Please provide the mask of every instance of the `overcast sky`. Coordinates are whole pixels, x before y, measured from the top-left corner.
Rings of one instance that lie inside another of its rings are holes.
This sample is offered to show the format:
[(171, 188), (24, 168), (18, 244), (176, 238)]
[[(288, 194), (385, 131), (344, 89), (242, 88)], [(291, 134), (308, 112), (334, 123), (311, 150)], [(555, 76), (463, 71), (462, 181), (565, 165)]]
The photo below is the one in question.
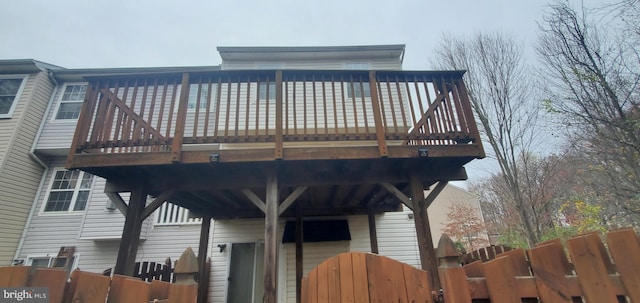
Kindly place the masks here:
[(384, 0), (350, 1), (346, 0), (294, 1), (283, 0), (265, 1), (232, 0), (224, 1), (207, 1), (185, 0), (180, 1), (86, 0), (18, 0), (3, 0), (0, 5), (0, 59), (32, 58), (69, 68), (200, 65), (213, 65), (221, 63), (216, 46), (281, 46), (407, 44), (404, 69), (426, 69), (430, 67), (430, 55), (434, 46), (443, 33), (470, 35), (478, 31), (503, 31), (515, 34), (529, 46), (535, 42), (536, 21), (540, 20), (546, 1), (484, 0), (463, 0), (443, 1), (421, 0), (404, 1)]
[[(536, 40), (537, 22), (541, 21), (547, 0), (453, 0), (448, 1), (418, 0), (372, 0), (360, 1), (338, 0), (298, 1), (288, 0), (259, 1), (239, 0), (215, 1), (182, 0), (178, 1), (152, 0), (0, 0), (0, 59), (35, 59), (68, 68), (170, 66), (215, 65), (221, 63), (216, 46), (311, 46), (393, 44), (406, 44), (404, 70), (431, 69), (431, 52), (443, 33), (469, 36), (479, 31), (501, 31), (514, 35), (524, 43), (529, 59), (535, 60), (532, 50)], [(496, 171), (490, 160), (472, 161), (468, 169), (470, 176), (486, 176), (488, 171)], [(584, 0), (595, 4), (599, 0)]]

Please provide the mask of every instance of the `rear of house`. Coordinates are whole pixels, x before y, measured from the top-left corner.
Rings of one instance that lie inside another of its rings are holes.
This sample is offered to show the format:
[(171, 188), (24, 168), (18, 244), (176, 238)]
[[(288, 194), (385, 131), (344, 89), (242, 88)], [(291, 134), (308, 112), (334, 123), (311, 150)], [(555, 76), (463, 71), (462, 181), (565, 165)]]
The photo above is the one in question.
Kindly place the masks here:
[[(42, 129), (33, 146), (35, 153), (47, 165), (38, 175), (37, 189), (31, 199), (33, 215), (28, 223), (24, 240), (16, 255), (27, 265), (50, 266), (61, 246), (75, 246), (73, 267), (98, 273), (115, 265), (125, 219), (116, 203), (105, 194), (106, 180), (84, 171), (64, 169), (87, 88), (86, 78), (98, 76), (116, 76), (123, 80), (129, 75), (215, 71), (300, 69), (321, 70), (401, 70), (404, 45), (352, 47), (222, 47), (218, 49), (223, 60), (221, 67), (67, 70), (54, 73), (57, 84), (52, 94), (50, 106), (43, 119)], [(262, 302), (265, 229), (265, 220), (261, 218), (233, 219), (214, 219), (209, 230), (207, 257), (211, 258), (209, 302)], [(224, 131), (228, 125), (248, 124), (256, 111), (274, 112), (275, 89), (272, 84), (274, 80), (267, 77), (255, 83), (247, 82), (245, 86), (204, 79), (189, 86), (186, 132), (201, 136), (203, 131)], [(368, 252), (372, 250), (368, 215), (305, 216), (304, 226), (308, 227), (304, 235), (303, 266), (305, 274), (324, 259), (346, 251)], [(186, 247), (192, 247), (198, 255), (201, 221), (186, 209), (166, 202), (144, 221), (136, 261), (162, 262), (167, 256), (175, 261)], [(411, 210), (403, 207), (397, 211), (374, 215), (379, 254), (416, 266), (420, 266), (416, 229)], [(294, 79), (289, 82), (297, 91), (314, 90), (310, 102), (337, 95), (355, 100), (350, 109), (324, 108), (325, 113), (344, 118), (336, 128), (352, 128), (357, 120), (374, 119), (366, 115), (362, 104), (369, 104), (371, 94), (367, 77), (360, 80), (345, 79), (338, 89), (304, 84), (317, 79)], [(278, 285), (278, 302), (296, 302), (296, 245), (291, 241), (293, 216), (284, 216), (278, 220)], [(474, 204), (475, 197), (449, 185), (429, 209), (434, 242), (439, 238), (443, 211), (430, 211), (456, 201)], [(386, 108), (406, 108), (383, 117), (389, 124), (405, 119), (410, 109), (395, 96), (407, 95), (404, 87), (387, 85), (379, 90), (388, 96)], [(143, 89), (115, 92), (121, 96), (140, 99), (146, 94), (162, 97), (178, 94), (177, 84), (145, 83)], [(334, 131), (321, 119), (315, 119), (309, 112), (293, 113), (289, 120), (320, 130)], [(250, 95), (257, 96), (256, 100), (245, 102), (250, 109), (240, 108), (240, 102), (212, 105), (216, 95), (235, 95), (226, 100), (246, 100)], [(268, 131), (273, 118), (246, 127)], [(215, 122), (217, 126), (200, 124), (205, 116), (220, 116)], [(342, 197), (331, 197), (347, 201), (355, 193), (345, 191)], [(236, 118), (223, 113), (223, 109), (235, 113), (247, 113)], [(229, 193), (218, 198), (231, 200), (239, 198)], [(158, 115), (150, 114), (152, 121), (161, 121)], [(322, 230), (320, 234), (307, 231)], [(160, 112), (157, 108), (147, 113)]]

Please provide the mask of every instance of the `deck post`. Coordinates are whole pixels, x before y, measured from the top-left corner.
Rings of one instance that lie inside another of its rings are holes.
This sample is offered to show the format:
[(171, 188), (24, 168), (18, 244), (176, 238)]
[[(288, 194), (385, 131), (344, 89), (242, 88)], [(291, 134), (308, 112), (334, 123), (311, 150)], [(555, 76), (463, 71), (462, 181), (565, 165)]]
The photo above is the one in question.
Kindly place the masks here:
[(189, 92), (189, 73), (183, 73), (181, 85), (180, 97), (178, 106), (178, 110), (176, 119), (176, 123), (174, 136), (171, 149), (173, 162), (180, 162), (181, 160), (182, 147), (185, 129), (186, 117), (188, 104)]
[(427, 205), (424, 194), (424, 190), (421, 178), (416, 174), (412, 174), (410, 177), (410, 186), (413, 204), (414, 220), (421, 264), (421, 268), (429, 273), (431, 284), (431, 289), (436, 291), (440, 289), (440, 281), (438, 275), (438, 264), (435, 253), (427, 210)]
[(114, 273), (129, 276), (133, 276), (135, 262), (140, 236), (142, 225), (142, 218), (145, 206), (147, 195), (146, 191), (141, 187), (132, 191), (126, 216), (122, 235), (117, 258)]
[(199, 271), (198, 288), (198, 303), (207, 303), (203, 300), (206, 298), (206, 293), (208, 290), (208, 285), (202, 282), (207, 280), (204, 275), (206, 272), (209, 238), (211, 219), (211, 215), (206, 214), (202, 219), (198, 253), (198, 267)]
[(375, 218), (375, 214), (373, 210), (369, 210), (368, 217), (369, 232), (370, 236), (371, 252), (375, 254), (379, 254), (378, 245), (376, 227)]
[(277, 228), (279, 199), (277, 173), (275, 169), (267, 176), (266, 189), (266, 201), (265, 224), (265, 240), (264, 263), (264, 292), (263, 303), (277, 303), (277, 297), (278, 263), (278, 243), (277, 238), (278, 232)]
[(385, 133), (384, 126), (382, 118), (378, 94), (376, 75), (375, 71), (370, 71), (369, 74), (370, 89), (372, 106), (374, 120), (376, 132), (376, 138), (378, 146), (379, 156), (382, 157), (388, 157), (388, 151), (385, 138)]
[(303, 212), (303, 208), (301, 204), (302, 203), (298, 203), (296, 211), (296, 224), (295, 229), (296, 251), (296, 302), (301, 303), (302, 288), (303, 270)]

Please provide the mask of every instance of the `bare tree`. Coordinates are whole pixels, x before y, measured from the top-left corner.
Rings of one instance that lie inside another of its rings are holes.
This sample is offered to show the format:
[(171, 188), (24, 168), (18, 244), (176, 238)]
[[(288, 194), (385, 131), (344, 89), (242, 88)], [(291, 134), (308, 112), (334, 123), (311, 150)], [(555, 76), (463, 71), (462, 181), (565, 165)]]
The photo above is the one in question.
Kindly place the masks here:
[(610, 6), (593, 9), (582, 7), (576, 9), (567, 2), (557, 2), (551, 5), (540, 28), (540, 35), (537, 50), (542, 63), (541, 73), (546, 81), (546, 90), (549, 97), (547, 104), (550, 110), (562, 114), (564, 125), (570, 128), (573, 146), (593, 162), (606, 168), (600, 172), (607, 191), (616, 194), (618, 206), (637, 221), (640, 217), (640, 94), (638, 90), (640, 82), (640, 57), (638, 48), (640, 35), (638, 0), (625, 0)]
[(490, 144), (489, 156), (494, 157), (500, 166), (500, 175), (508, 196), (500, 201), (514, 205), (509, 208), (517, 211), (520, 225), (530, 245), (540, 240), (540, 233), (537, 229), (523, 182), (522, 167), (518, 165), (522, 158), (532, 153), (539, 131), (539, 115), (541, 108), (532, 101), (532, 80), (529, 76), (529, 70), (523, 59), (523, 46), (512, 37), (498, 33), (488, 34), (480, 33), (470, 39), (456, 38), (449, 36), (444, 36), (441, 43), (436, 49), (435, 64), (437, 68), (467, 70), (465, 81), (468, 87), (469, 97), (480, 124), (484, 141)]

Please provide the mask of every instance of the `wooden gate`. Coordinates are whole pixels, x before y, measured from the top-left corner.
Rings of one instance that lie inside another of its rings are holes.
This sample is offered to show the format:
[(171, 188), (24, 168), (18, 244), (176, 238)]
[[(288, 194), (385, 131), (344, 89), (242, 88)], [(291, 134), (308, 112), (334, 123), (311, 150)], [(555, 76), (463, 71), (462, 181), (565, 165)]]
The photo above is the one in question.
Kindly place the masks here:
[(302, 281), (302, 302), (427, 302), (431, 302), (431, 290), (429, 285), (427, 272), (418, 269), (406, 264), (379, 255), (355, 252), (339, 254), (325, 261), (312, 270)]

